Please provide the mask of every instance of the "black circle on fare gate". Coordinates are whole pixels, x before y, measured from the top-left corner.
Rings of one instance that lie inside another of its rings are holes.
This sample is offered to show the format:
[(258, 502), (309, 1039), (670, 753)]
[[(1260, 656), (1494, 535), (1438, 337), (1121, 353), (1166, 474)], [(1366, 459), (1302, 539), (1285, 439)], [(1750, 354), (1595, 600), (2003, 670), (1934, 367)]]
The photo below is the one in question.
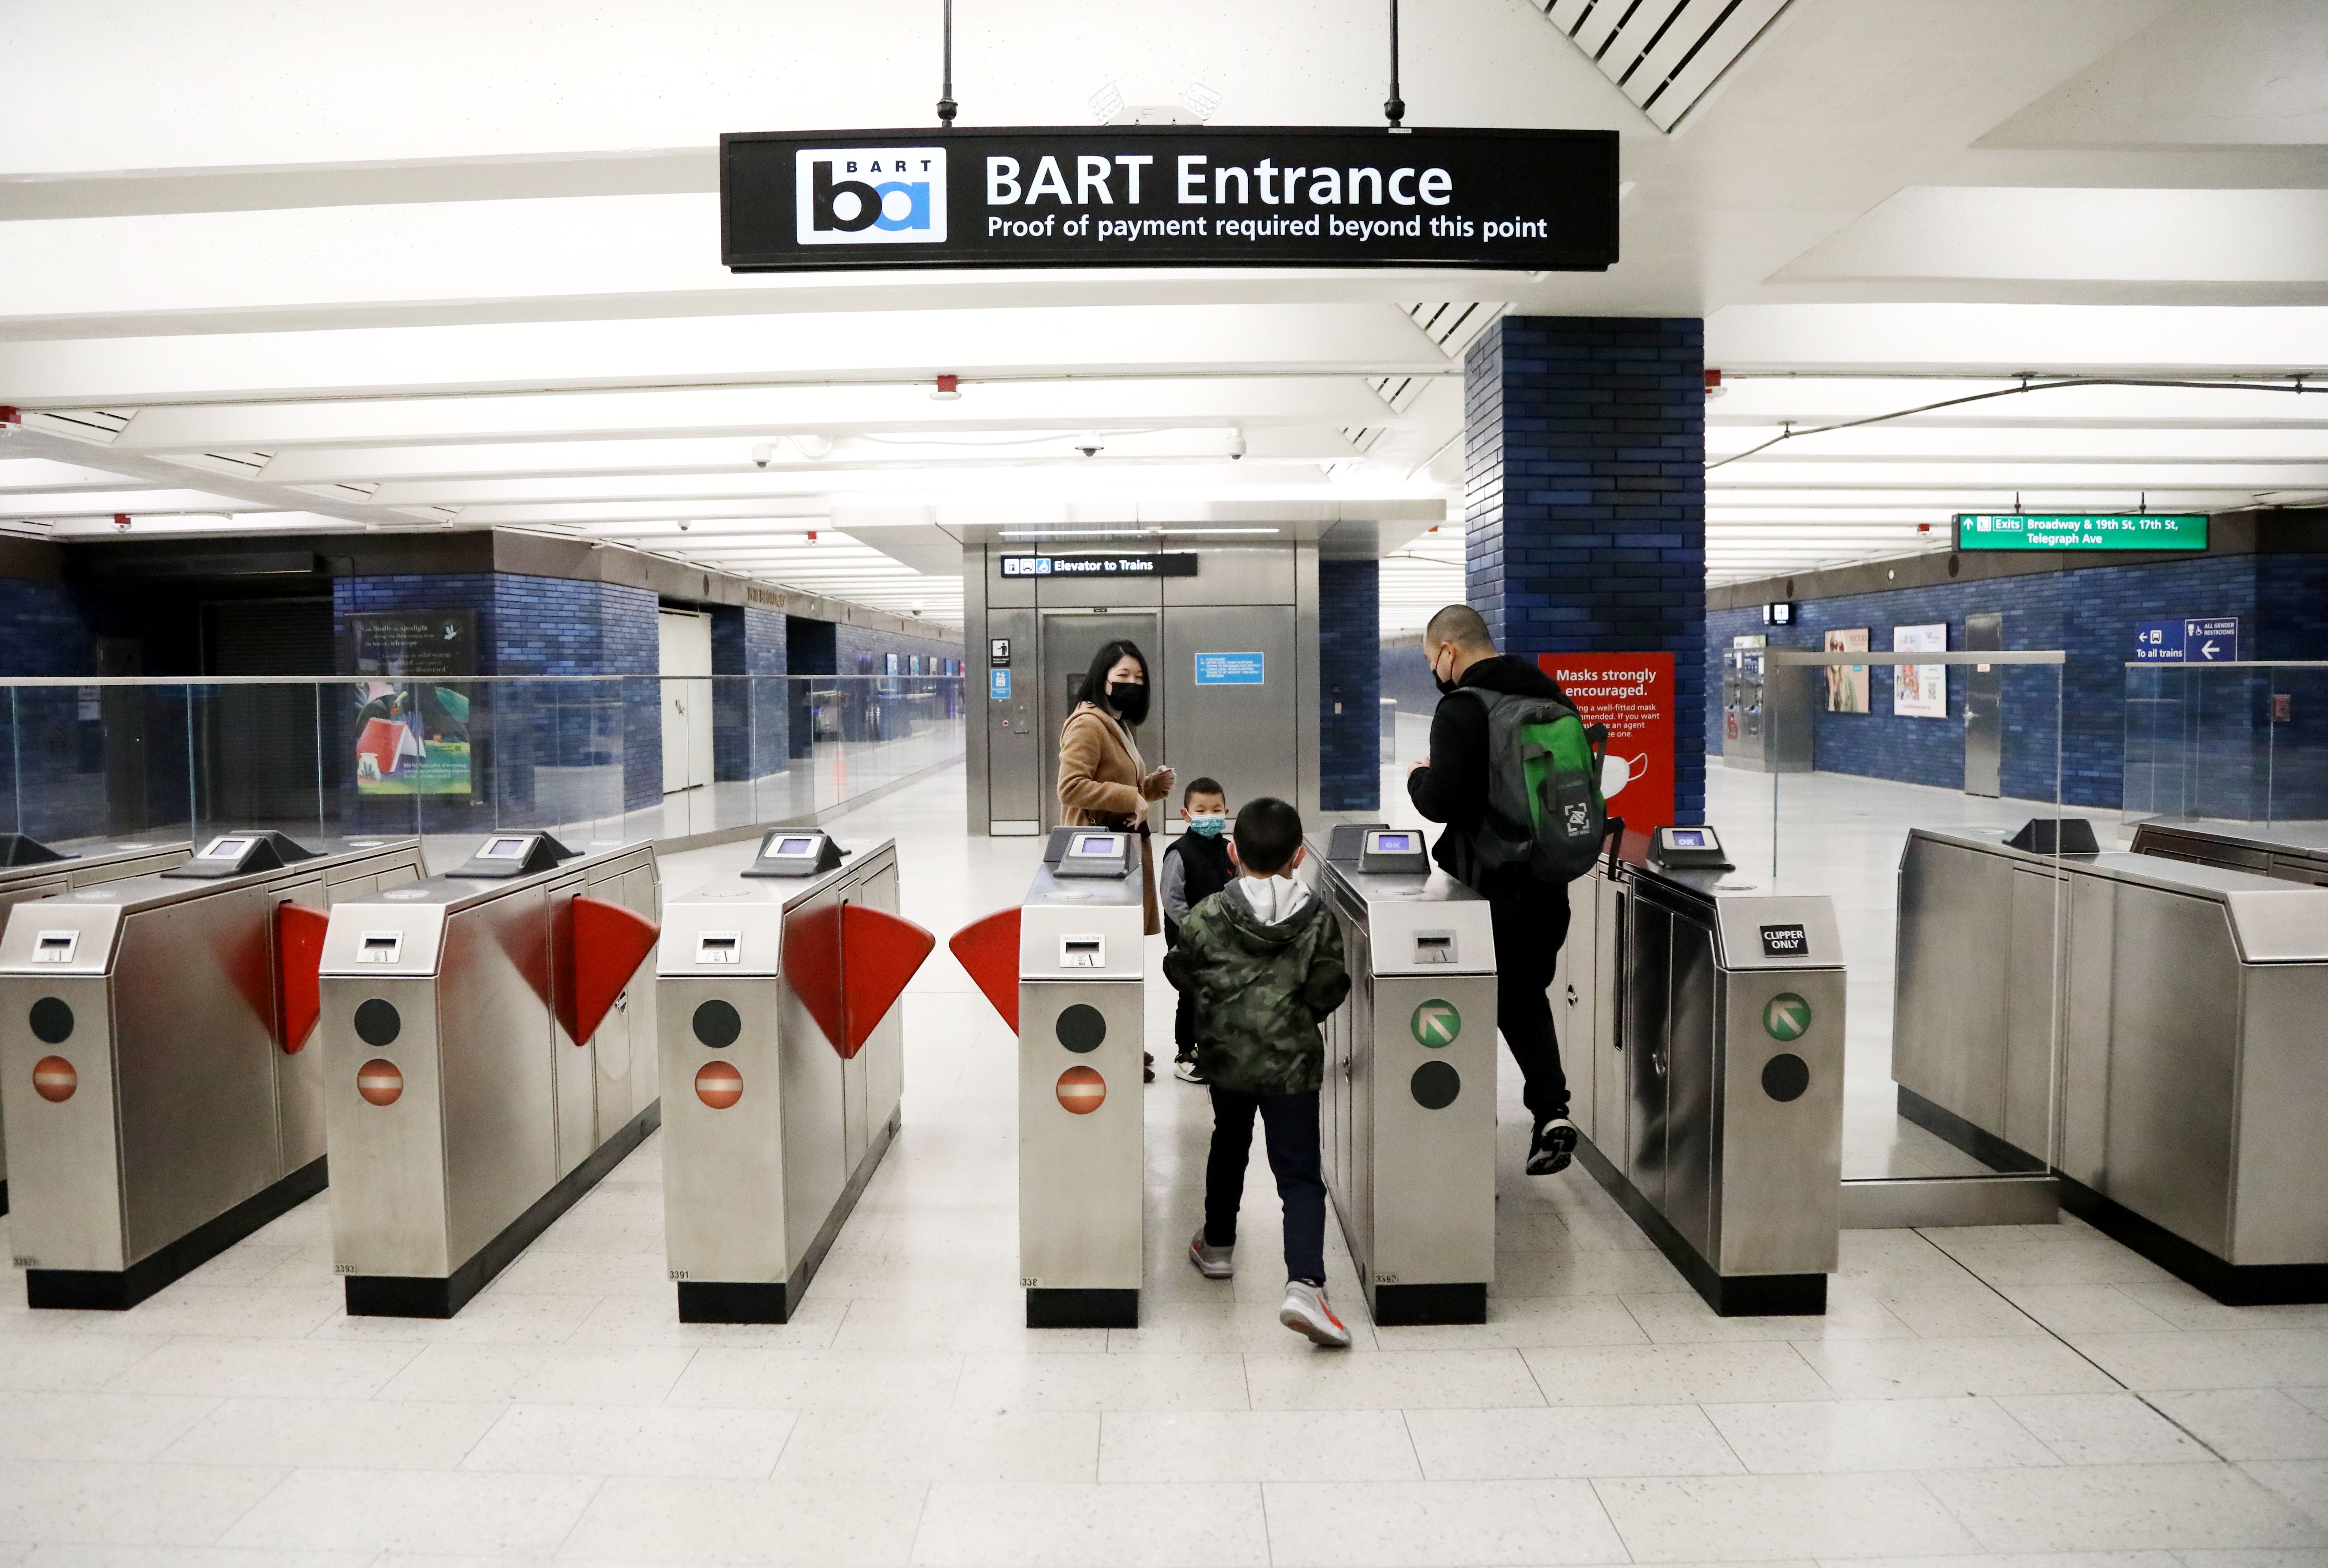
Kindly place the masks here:
[(1096, 1048), (1106, 1038), (1107, 1026), (1103, 1016), (1093, 1006), (1078, 1003), (1066, 1008), (1059, 1014), (1055, 1025), (1055, 1034), (1060, 1044), (1072, 1052), (1087, 1053)]
[(34, 1001), (29, 1010), (29, 1025), (36, 1038), (46, 1044), (60, 1044), (68, 1039), (74, 1030), (75, 1019), (70, 1006), (60, 998), (43, 997)]
[(399, 1036), (401, 1024), (400, 1016), (392, 1004), (384, 1000), (374, 998), (361, 1003), (355, 1010), (353, 1019), (355, 1030), (364, 1043), (376, 1047), (386, 1047)]
[(1430, 1061), (1417, 1068), (1411, 1078), (1411, 1092), (1415, 1101), (1428, 1110), (1441, 1110), (1455, 1102), (1460, 1091), (1460, 1079), (1457, 1069), (1445, 1061)]
[(691, 1019), (692, 1032), (701, 1044), (713, 1048), (727, 1048), (741, 1036), (741, 1019), (737, 1009), (726, 1000), (715, 999), (704, 1002), (696, 1009)]
[(1810, 1075), (1807, 1065), (1801, 1057), (1791, 1053), (1779, 1053), (1769, 1059), (1762, 1069), (1760, 1080), (1765, 1092), (1773, 1100), (1783, 1103), (1790, 1102), (1801, 1096), (1807, 1090)]

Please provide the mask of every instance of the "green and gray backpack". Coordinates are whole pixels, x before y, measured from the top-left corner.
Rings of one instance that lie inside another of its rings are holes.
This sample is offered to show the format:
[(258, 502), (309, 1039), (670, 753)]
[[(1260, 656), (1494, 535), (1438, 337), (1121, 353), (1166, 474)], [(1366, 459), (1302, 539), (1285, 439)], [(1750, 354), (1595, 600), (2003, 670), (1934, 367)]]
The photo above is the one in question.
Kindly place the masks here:
[(1488, 717), (1487, 808), (1473, 844), (1473, 862), (1484, 875), (1506, 865), (1525, 865), (1538, 881), (1558, 885), (1571, 881), (1591, 869), (1607, 834), (1607, 817), (1599, 779), (1609, 737), (1605, 725), (1586, 725), (1574, 707), (1559, 698), (1515, 695), (1467, 687), (1459, 689), (1485, 704)]

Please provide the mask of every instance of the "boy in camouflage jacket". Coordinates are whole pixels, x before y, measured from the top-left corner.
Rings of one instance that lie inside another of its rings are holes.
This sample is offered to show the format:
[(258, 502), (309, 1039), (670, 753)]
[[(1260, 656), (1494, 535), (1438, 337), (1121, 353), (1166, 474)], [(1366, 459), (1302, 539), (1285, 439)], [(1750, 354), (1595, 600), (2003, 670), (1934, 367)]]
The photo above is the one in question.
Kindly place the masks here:
[(1240, 874), (1227, 887), (1197, 903), (1180, 925), (1180, 942), (1164, 959), (1167, 979), (1194, 1000), (1199, 1069), (1209, 1083), (1216, 1120), (1206, 1169), (1206, 1221), (1190, 1244), (1191, 1263), (1209, 1279), (1231, 1278), (1236, 1223), (1254, 1117), (1263, 1122), (1270, 1164), (1282, 1200), (1288, 1284), (1280, 1320), (1322, 1346), (1347, 1347), (1351, 1338), (1325, 1300), (1323, 1250), (1326, 1195), (1321, 1172), (1319, 1109), (1325, 1054), (1319, 1022), (1340, 1005), (1350, 989), (1338, 922), (1291, 874), (1305, 857), (1299, 812), (1284, 801), (1265, 797), (1249, 803), (1237, 815), (1231, 846)]

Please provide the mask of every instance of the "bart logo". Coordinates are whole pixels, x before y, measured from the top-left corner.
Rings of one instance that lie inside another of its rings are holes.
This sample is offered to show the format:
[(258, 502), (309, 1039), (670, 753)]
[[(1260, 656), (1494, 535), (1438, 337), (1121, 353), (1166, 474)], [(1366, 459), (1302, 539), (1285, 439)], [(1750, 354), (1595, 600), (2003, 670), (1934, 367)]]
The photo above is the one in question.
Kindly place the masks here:
[(947, 237), (946, 155), (944, 148), (887, 148), (802, 149), (795, 152), (796, 241), (804, 245), (850, 245), (944, 242)]

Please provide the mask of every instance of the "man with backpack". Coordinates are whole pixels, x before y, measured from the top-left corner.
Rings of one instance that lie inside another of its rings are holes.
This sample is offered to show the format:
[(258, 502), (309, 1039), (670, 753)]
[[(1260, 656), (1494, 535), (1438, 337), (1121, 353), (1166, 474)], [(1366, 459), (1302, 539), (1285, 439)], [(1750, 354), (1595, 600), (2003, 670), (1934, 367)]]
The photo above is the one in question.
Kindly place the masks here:
[(1498, 1025), (1525, 1082), (1524, 1099), (1534, 1122), (1526, 1169), (1530, 1175), (1554, 1175), (1570, 1165), (1577, 1140), (1547, 992), (1570, 921), (1566, 881), (1589, 869), (1606, 831), (1597, 775), (1606, 732), (1585, 728), (1560, 686), (1529, 661), (1498, 654), (1483, 618), (1468, 606), (1455, 604), (1434, 614), (1424, 633), (1424, 650), (1442, 697), (1433, 715), (1428, 762), (1416, 764), (1407, 780), (1411, 802), (1425, 819), (1447, 824), (1432, 852), (1438, 865), (1488, 899), (1497, 955)]

